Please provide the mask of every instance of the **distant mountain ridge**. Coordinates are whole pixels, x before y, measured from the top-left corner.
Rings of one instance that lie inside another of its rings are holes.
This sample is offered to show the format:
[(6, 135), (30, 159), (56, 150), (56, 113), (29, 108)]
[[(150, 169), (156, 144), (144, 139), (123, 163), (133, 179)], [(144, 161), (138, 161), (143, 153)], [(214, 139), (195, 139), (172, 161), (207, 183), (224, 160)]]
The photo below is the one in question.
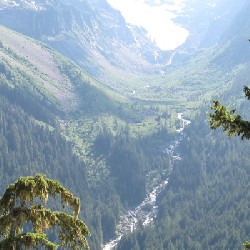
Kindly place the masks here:
[[(199, 89), (196, 85), (197, 76), (205, 89), (209, 88), (221, 67), (217, 66), (229, 65), (229, 61), (236, 63), (236, 57), (243, 57), (242, 52), (247, 47), (245, 38), (239, 39), (237, 25), (232, 29), (234, 38), (225, 39), (227, 33), (234, 21), (245, 0), (239, 0), (239, 2), (222, 0), (216, 1), (212, 0), (204, 5), (196, 0), (187, 3), (186, 9), (176, 21), (190, 30), (190, 36), (186, 43), (175, 51), (161, 51), (147, 36), (147, 31), (142, 28), (127, 24), (120, 12), (114, 9), (104, 0), (82, 1), (78, 0), (68, 1), (59, 0), (49, 1), (42, 0), (32, 1), (0, 1), (0, 23), (11, 29), (36, 39), (48, 45), (69, 58), (73, 61), (88, 74), (119, 95), (133, 99), (148, 100), (153, 99), (171, 98), (180, 92), (172, 90), (178, 88), (184, 91), (184, 96), (191, 100), (190, 95), (194, 95), (189, 91), (185, 93), (191, 84), (195, 96)], [(231, 39), (236, 39), (235, 53), (231, 43)], [(204, 74), (207, 70), (213, 72), (204, 78)], [(191, 75), (190, 79), (186, 81), (187, 74)], [(184, 68), (188, 68), (188, 73), (184, 73)], [(214, 72), (214, 66), (219, 68)], [(248, 53), (243, 53), (246, 58)], [(213, 79), (208, 79), (214, 75)]]
[(177, 21), (186, 26), (186, 28), (190, 31), (190, 35), (185, 45), (184, 46), (190, 49), (201, 48), (208, 48), (214, 46), (220, 42), (222, 35), (225, 31), (230, 25), (235, 16), (240, 11), (246, 0), (241, 0), (237, 1), (231, 0), (212, 0), (204, 2), (197, 0), (191, 1), (186, 1), (186, 8), (185, 15), (178, 18), (177, 17)]
[[(119, 12), (111, 8), (105, 0), (71, 0), (0, 1), (0, 24), (0, 49), (0, 133), (4, 139), (0, 141), (0, 165), (2, 176), (6, 183), (15, 175), (44, 172), (66, 183), (81, 194), (81, 198), (86, 204), (83, 209), (83, 213), (88, 215), (93, 234), (93, 249), (100, 249), (101, 244), (113, 237), (120, 211), (140, 202), (146, 194), (147, 189), (168, 172), (169, 160), (163, 152), (166, 144), (173, 136), (166, 132), (175, 131), (178, 126), (176, 112), (184, 112), (191, 117), (203, 102), (208, 106), (212, 95), (216, 95), (236, 82), (243, 68), (248, 73), (249, 52), (245, 49), (250, 45), (245, 36), (249, 30), (249, 4), (247, 3), (238, 15), (217, 31), (223, 39), (213, 39), (203, 48), (191, 44), (185, 55), (173, 54), (173, 64), (165, 65), (165, 59), (173, 52), (162, 52), (147, 38), (146, 31), (142, 28), (127, 24)], [(200, 38), (211, 35), (210, 30), (205, 29)], [(192, 128), (195, 135), (202, 139), (196, 128)], [(200, 23), (199, 28), (208, 27), (209, 23)], [(195, 144), (200, 157), (199, 144), (191, 140)], [(187, 136), (186, 147), (192, 145)], [(232, 100), (235, 101), (235, 93), (231, 90)], [(65, 57), (55, 51), (59, 51), (73, 60)], [(116, 86), (123, 86), (118, 92)], [(244, 41), (244, 47), (238, 41)], [(244, 80), (250, 78), (246, 74)], [(210, 144), (215, 141), (211, 137)], [(207, 126), (202, 124), (201, 129)]]
[[(100, 84), (85, 72), (81, 70), (69, 60), (65, 58), (45, 45), (2, 26), (0, 26), (0, 73), (5, 79), (1, 78), (0, 87), (10, 93), (14, 92), (18, 95), (22, 93), (30, 98), (38, 99), (36, 103), (43, 102), (44, 108), (47, 106), (48, 111), (62, 115), (72, 115), (80, 110), (85, 114), (93, 112), (106, 111), (110, 111), (115, 110), (116, 105), (107, 92), (102, 88)], [(15, 100), (20, 100), (20, 97)]]
[(241, 9), (233, 19), (231, 23), (223, 33), (220, 40), (220, 44), (224, 46), (222, 50), (219, 54), (216, 59), (216, 64), (222, 64), (226, 62), (228, 65), (233, 66), (240, 64), (249, 63), (250, 61), (250, 44), (248, 40), (250, 36), (250, 17), (249, 19), (250, 4), (247, 0)]
[(81, 66), (90, 67), (93, 72), (95, 66), (92, 60), (95, 60), (104, 68), (108, 62), (111, 66), (113, 65), (117, 68), (125, 67), (132, 72), (137, 72), (142, 69), (135, 66), (140, 65), (150, 71), (149, 65), (156, 62), (154, 54), (155, 51), (161, 51), (150, 40), (147, 36), (146, 32), (142, 29), (134, 31), (132, 26), (128, 27), (120, 12), (114, 9), (104, 0), (98, 1), (79, 1), (81, 0), (67, 1), (56, 0), (54, 1), (24, 1), (21, 0), (17, 1), (0, 2), (0, 9), (1, 23), (10, 28), (44, 42), (55, 48), (59, 51), (73, 59)]
[[(1, 133), (0, 152), (1, 158), (0, 162), (1, 176), (4, 180), (0, 188), (0, 192), (12, 179), (22, 175), (28, 175), (40, 172), (59, 180), (75, 191), (85, 203), (82, 215), (86, 216), (92, 232), (91, 243), (93, 249), (101, 249), (101, 244), (113, 237), (116, 222), (124, 204), (134, 205), (141, 201), (146, 195), (146, 171), (153, 171), (153, 161), (161, 169), (166, 169), (166, 163), (169, 159), (159, 159), (161, 152), (146, 152), (147, 146), (131, 136), (127, 125), (139, 124), (148, 111), (154, 123), (158, 111), (154, 108), (138, 110), (124, 97), (119, 99), (116, 94), (103, 86), (74, 63), (46, 45), (36, 40), (0, 25), (0, 129)], [(105, 145), (99, 155), (95, 148)], [(117, 137), (108, 131), (115, 131)]]

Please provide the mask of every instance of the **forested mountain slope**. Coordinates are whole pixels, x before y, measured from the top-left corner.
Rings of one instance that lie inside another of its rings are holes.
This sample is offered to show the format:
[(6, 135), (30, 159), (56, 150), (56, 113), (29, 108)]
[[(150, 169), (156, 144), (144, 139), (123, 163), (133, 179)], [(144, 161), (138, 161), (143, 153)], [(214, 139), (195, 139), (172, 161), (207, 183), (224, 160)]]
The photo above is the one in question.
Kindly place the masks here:
[[(230, 141), (221, 135), (210, 132), (204, 120), (206, 110), (202, 109), (200, 116), (193, 116), (204, 103), (208, 106), (212, 96), (225, 91), (222, 100), (229, 100), (229, 104), (241, 103), (241, 91), (249, 76), (250, 46), (248, 42), (249, 6), (248, 1), (236, 18), (226, 17), (226, 26), (219, 28), (225, 32), (202, 48), (191, 49), (183, 53), (172, 54), (173, 64), (166, 65), (164, 59), (171, 54), (163, 52), (159, 56), (159, 61), (155, 61), (152, 52), (158, 49), (146, 37), (145, 29), (137, 28), (138, 37), (134, 38), (135, 27), (129, 27), (119, 13), (111, 8), (105, 1), (25, 1), (0, 1), (0, 22), (13, 30), (0, 25), (0, 144), (1, 192), (20, 175), (32, 175), (39, 172), (56, 179), (81, 198), (83, 218), (92, 232), (90, 243), (92, 249), (101, 249), (101, 245), (114, 237), (117, 223), (122, 212), (137, 206), (154, 187), (167, 178), (172, 169), (169, 157), (165, 152), (166, 146), (175, 138), (173, 134), (180, 125), (176, 114), (181, 112), (195, 118), (181, 146), (182, 161), (175, 164), (168, 187), (159, 199), (159, 216), (154, 224), (145, 229), (140, 229), (137, 234), (122, 241), (119, 249), (159, 249), (193, 249), (214, 248), (237, 248), (249, 235), (249, 214), (247, 210), (249, 198), (248, 144), (235, 140)], [(49, 47), (49, 45), (73, 59), (74, 63)], [(31, 37), (19, 34), (15, 31), (19, 31)], [(248, 110), (243, 102), (242, 109)], [(235, 3), (230, 3), (230, 10)], [(140, 47), (137, 42), (146, 46)]]
[[(116, 223), (122, 209), (138, 204), (146, 195), (150, 180), (147, 176), (150, 172), (157, 173), (159, 180), (168, 170), (168, 159), (158, 150), (151, 149), (151, 138), (163, 144), (167, 134), (166, 130), (159, 127), (143, 138), (135, 136), (141, 125), (135, 125), (146, 117), (152, 117), (153, 123), (159, 124), (159, 120), (154, 120), (159, 114), (159, 110), (155, 108), (139, 107), (121, 98), (109, 90), (105, 89), (95, 80), (70, 61), (43, 44), (1, 26), (0, 31), (0, 52), (1, 56), (0, 63), (0, 120), (1, 142), (0, 147), (2, 184), (0, 188), (1, 192), (12, 182), (20, 176), (38, 173), (46, 174), (48, 178), (58, 179), (73, 192), (80, 197), (83, 204), (81, 215), (89, 226), (92, 236), (89, 241), (92, 249), (100, 249), (102, 243), (113, 237)], [(153, 134), (158, 130), (159, 134)]]
[(250, 146), (248, 141), (242, 141), (238, 138), (228, 138), (222, 133), (211, 132), (204, 116), (206, 111), (203, 108), (201, 116), (196, 117), (195, 121), (186, 131), (185, 136), (185, 140), (181, 143), (180, 148), (182, 159), (175, 164), (171, 178), (168, 187), (158, 200), (158, 204), (160, 209), (158, 217), (154, 224), (144, 229), (140, 228), (135, 235), (124, 237), (118, 248), (123, 250), (128, 249), (206, 249), (241, 249), (244, 241), (248, 239), (250, 230), (249, 223), (250, 218), (249, 205), (249, 178), (250, 174), (249, 169), (249, 148)]
[[(185, 133), (185, 139), (180, 146), (182, 160), (176, 163), (167, 189), (161, 196), (158, 201), (160, 209), (157, 220), (151, 227), (139, 229), (135, 234), (125, 236), (117, 248), (120, 249), (241, 249), (243, 244), (249, 237), (250, 230), (249, 223), (250, 219), (249, 200), (250, 193), (249, 188), (249, 141), (243, 141), (238, 138), (227, 138), (223, 133), (210, 130), (206, 114), (209, 110), (209, 102), (201, 110)], [(236, 107), (238, 111), (244, 118), (249, 119), (249, 103), (245, 101), (242, 93), (244, 85), (249, 85), (250, 74), (249, 76), (250, 45), (248, 41), (249, 33), (249, 4), (247, 1), (236, 17), (221, 36), (218, 46), (214, 50), (214, 58), (211, 62), (212, 65), (223, 68), (229, 73), (237, 67), (242, 67), (229, 86), (224, 90), (222, 95), (217, 94), (212, 98), (217, 98), (225, 105)]]
[[(37, 173), (42, 173), (53, 178), (58, 180), (71, 189), (74, 193), (78, 194), (85, 203), (84, 208), (81, 212), (81, 216), (88, 224), (92, 225), (95, 214), (93, 210), (93, 200), (90, 195), (90, 191), (87, 184), (85, 163), (72, 154), (72, 145), (64, 139), (60, 134), (49, 126), (38, 122), (28, 114), (23, 111), (19, 106), (9, 101), (1, 91), (0, 98), (0, 156), (1, 182), (0, 189), (1, 195), (7, 186), (21, 176), (26, 176), (33, 175)], [(92, 227), (93, 234), (96, 242), (96, 236), (95, 231)], [(29, 105), (33, 105), (30, 101)]]
[(106, 94), (99, 90), (97, 82), (83, 71), (78, 68), (71, 62), (67, 60), (44, 45), (40, 44), (29, 38), (25, 37), (2, 26), (0, 27), (1, 37), (0, 35), (1, 48), (1, 72), (6, 78), (6, 82), (2, 81), (2, 86), (6, 86), (13, 91), (26, 92), (25, 95), (29, 92), (38, 100), (43, 102), (50, 106), (51, 111), (57, 111), (66, 114), (73, 113), (82, 108), (83, 113), (91, 113), (93, 109), (98, 110), (110, 110), (114, 109), (114, 101)]
[[(218, 53), (218, 48), (224, 54), (224, 44), (219, 44), (221, 34), (228, 26), (242, 5), (244, 0), (230, 2), (222, 0), (202, 4), (196, 0), (186, 2), (183, 14), (175, 19), (182, 25), (190, 31), (190, 36), (187, 42), (175, 51), (162, 51), (147, 37), (147, 33), (143, 28), (132, 26), (126, 23), (120, 12), (111, 7), (106, 0), (98, 1), (79, 0), (69, 1), (27, 1), (17, 0), (14, 5), (11, 1), (0, 2), (0, 23), (14, 30), (43, 42), (70, 58), (93, 77), (97, 78), (104, 85), (123, 96), (127, 96), (133, 99), (146, 100), (168, 101), (174, 104), (184, 96), (183, 102), (201, 98), (208, 93), (212, 92), (217, 86), (221, 86), (222, 82), (230, 82), (229, 78), (224, 78), (227, 72), (211, 62)], [(215, 84), (215, 79), (222, 79), (219, 84)], [(220, 45), (213, 50), (211, 46)], [(199, 13), (207, 13), (205, 15)], [(192, 98), (184, 98), (188, 96)]]
[[(17, 0), (15, 5), (11, 4), (12, 1), (5, 1), (0, 3), (0, 13), (1, 19), (0, 23), (12, 29), (41, 41), (47, 44), (73, 60), (80, 66), (99, 79), (114, 90), (118, 82), (126, 81), (125, 71), (132, 78), (136, 78), (134, 74), (152, 74), (156, 69), (154, 65), (160, 60), (166, 61), (169, 56), (168, 52), (163, 53), (153, 44), (147, 36), (147, 32), (143, 28), (135, 27), (127, 24), (121, 14), (110, 6), (105, 0), (97, 1), (79, 0), (69, 1), (27, 1)], [(159, 59), (155, 61), (155, 50), (159, 53)]]

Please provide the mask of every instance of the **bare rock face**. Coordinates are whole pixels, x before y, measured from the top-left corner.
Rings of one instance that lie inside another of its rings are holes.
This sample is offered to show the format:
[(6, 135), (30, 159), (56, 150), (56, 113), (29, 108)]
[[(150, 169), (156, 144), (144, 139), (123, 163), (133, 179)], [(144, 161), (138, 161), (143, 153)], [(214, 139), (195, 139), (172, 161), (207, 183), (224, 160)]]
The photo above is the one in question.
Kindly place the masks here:
[(53, 0), (49, 1), (45, 0), (18, 0), (14, 1), (0, 1), (0, 23), (16, 31), (41, 41), (47, 44), (73, 60), (80, 66), (100, 78), (106, 71), (111, 72), (128, 72), (132, 74), (153, 74), (159, 66), (159, 64), (167, 62), (171, 52), (162, 52), (147, 36), (147, 32), (142, 28), (133, 26), (126, 23), (120, 12), (114, 9), (104, 0), (93, 1), (83, 0), (73, 0), (69, 1), (61, 0)]
[[(214, 46), (221, 42), (221, 35), (232, 21), (236, 12), (243, 4), (245, 0), (240, 0), (236, 3), (232, 0), (227, 0), (211, 1), (211, 3), (204, 4), (197, 0), (192, 1), (188, 1), (182, 14), (175, 19), (181, 25), (186, 27), (190, 31), (190, 35), (185, 44), (174, 51), (162, 51), (149, 38), (147, 32), (144, 28), (135, 26), (127, 23), (119, 11), (114, 9), (104, 0), (8, 0), (6, 1), (0, 1), (0, 24), (6, 26), (11, 29), (36, 39), (50, 46), (71, 59), (83, 69), (106, 85), (114, 89), (129, 78), (142, 78), (163, 72), (171, 64), (178, 64), (189, 59), (197, 50)], [(221, 8), (224, 14), (220, 17)], [(206, 13), (206, 15), (201, 15), (201, 13)]]

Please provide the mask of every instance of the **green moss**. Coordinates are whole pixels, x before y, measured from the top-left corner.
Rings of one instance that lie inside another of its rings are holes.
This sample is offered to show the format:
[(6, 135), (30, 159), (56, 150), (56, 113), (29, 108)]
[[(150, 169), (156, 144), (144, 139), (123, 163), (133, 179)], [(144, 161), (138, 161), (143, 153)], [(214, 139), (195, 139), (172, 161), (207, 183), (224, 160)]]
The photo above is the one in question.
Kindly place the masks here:
[(9, 238), (0, 242), (0, 249), (12, 249), (11, 247), (15, 246), (15, 249), (21, 249), (21, 246), (25, 245), (27, 248), (34, 247), (41, 245), (45, 246), (47, 250), (55, 250), (59, 246), (47, 240), (46, 236), (45, 234), (33, 233), (28, 233), (26, 234), (20, 234), (16, 236), (13, 238)]
[(246, 241), (244, 245), (245, 249), (250, 249), (250, 242), (248, 241)]
[[(79, 198), (73, 196), (73, 194), (63, 187), (60, 182), (46, 178), (43, 174), (37, 174), (36, 176), (20, 177), (15, 183), (10, 185), (6, 190), (3, 196), (0, 200), (0, 207), (2, 214), (0, 218), (0, 235), (3, 236), (4, 240), (0, 242), (0, 249), (9, 249), (14, 244), (18, 250), (19, 246), (34, 247), (38, 244), (44, 245), (49, 249), (56, 249), (57, 246), (47, 240), (44, 231), (55, 226), (60, 229), (59, 237), (61, 241), (59, 246), (65, 246), (70, 247), (73, 249), (81, 249), (85, 248), (89, 249), (89, 245), (85, 236), (91, 236), (86, 224), (77, 218), (80, 210), (80, 202)], [(34, 204), (38, 197), (44, 204), (50, 196), (54, 196), (58, 194), (61, 195), (62, 204), (71, 206), (74, 215), (69, 215), (65, 213), (57, 211), (53, 211), (46, 209), (42, 204)], [(29, 234), (21, 234), (25, 222), (29, 222), (33, 225), (34, 232)]]

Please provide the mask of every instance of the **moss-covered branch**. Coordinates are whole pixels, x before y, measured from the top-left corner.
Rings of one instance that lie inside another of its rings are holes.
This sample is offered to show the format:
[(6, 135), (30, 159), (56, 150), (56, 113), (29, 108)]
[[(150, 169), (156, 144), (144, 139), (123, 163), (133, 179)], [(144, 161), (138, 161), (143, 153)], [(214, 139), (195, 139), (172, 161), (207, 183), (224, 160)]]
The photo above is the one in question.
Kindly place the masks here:
[(43, 174), (39, 174), (34, 177), (30, 176), (31, 177), (22, 177), (18, 179), (15, 183), (10, 185), (6, 190), (3, 196), (0, 201), (0, 211), (3, 213), (8, 213), (18, 204), (16, 203), (19, 199), (21, 207), (24, 207), (25, 202), (32, 202), (35, 198), (39, 198), (43, 201), (47, 201), (49, 196), (54, 196), (60, 193), (62, 203), (71, 206), (74, 212), (74, 215), (77, 219), (80, 209), (80, 202), (79, 198), (73, 196), (73, 194), (63, 187), (58, 181), (49, 179), (42, 175)]
[(0, 242), (0, 249), (13, 249), (14, 246), (17, 249), (21, 249), (22, 246), (26, 246), (28, 248), (32, 247), (36, 247), (40, 245), (45, 246), (47, 250), (56, 250), (58, 246), (58, 245), (55, 244), (47, 240), (47, 238), (45, 234), (32, 233), (29, 233), (25, 234), (21, 234), (17, 235), (13, 238), (9, 238), (4, 240)]
[[(0, 249), (10, 249), (11, 244), (17, 247), (22, 244), (26, 247), (33, 246), (40, 244), (45, 246), (49, 249), (56, 249), (56, 245), (46, 240), (45, 230), (55, 227), (59, 229), (60, 246), (65, 247), (70, 247), (73, 249), (90, 249), (86, 237), (91, 235), (85, 223), (77, 218), (80, 208), (80, 200), (62, 186), (59, 182), (45, 178), (45, 176), (39, 174), (34, 177), (22, 177), (13, 184), (9, 186), (0, 201), (0, 209), (1, 213), (0, 222), (0, 235), (5, 239), (0, 244)], [(45, 203), (49, 196), (60, 195), (62, 204), (71, 206), (73, 210), (73, 216), (59, 211), (52, 211), (39, 204), (33, 204), (38, 198)], [(24, 224), (29, 221), (32, 224), (34, 232), (27, 234), (22, 234)], [(1, 246), (6, 246), (6, 248), (1, 248)]]

